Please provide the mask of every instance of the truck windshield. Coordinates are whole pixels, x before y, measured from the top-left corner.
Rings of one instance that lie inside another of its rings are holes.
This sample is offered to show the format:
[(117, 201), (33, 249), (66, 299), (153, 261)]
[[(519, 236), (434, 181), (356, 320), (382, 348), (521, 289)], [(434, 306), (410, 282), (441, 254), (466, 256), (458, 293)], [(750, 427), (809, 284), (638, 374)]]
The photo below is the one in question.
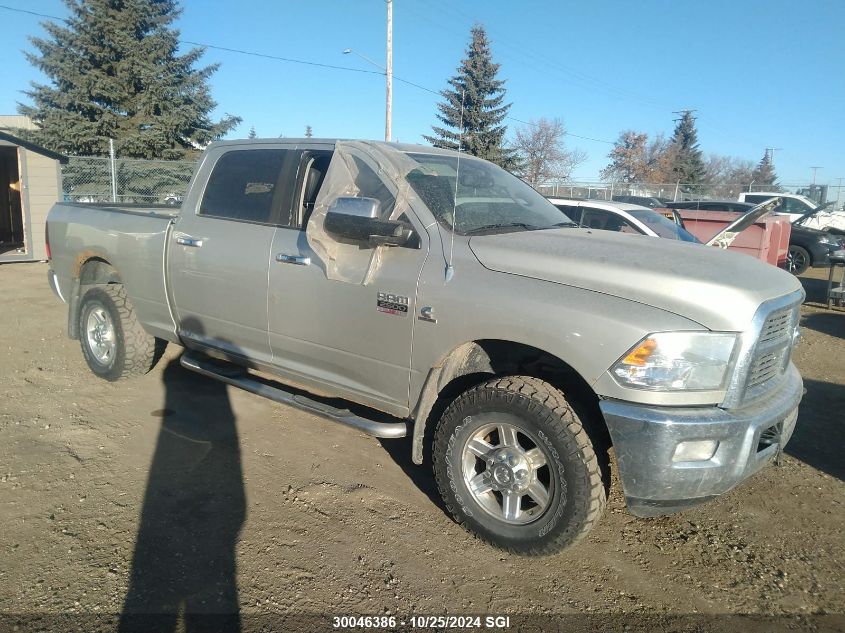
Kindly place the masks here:
[(658, 212), (642, 209), (640, 210), (628, 210), (629, 213), (644, 224), (662, 238), (674, 239), (687, 242), (700, 243), (698, 239), (681, 227)]
[(493, 164), (470, 157), (415, 153), (408, 153), (408, 157), (419, 165), (405, 176), (413, 190), (428, 207), (440, 224), (462, 235), (486, 232), (504, 232), (530, 230), (576, 225), (570, 221), (552, 204), (523, 181)]

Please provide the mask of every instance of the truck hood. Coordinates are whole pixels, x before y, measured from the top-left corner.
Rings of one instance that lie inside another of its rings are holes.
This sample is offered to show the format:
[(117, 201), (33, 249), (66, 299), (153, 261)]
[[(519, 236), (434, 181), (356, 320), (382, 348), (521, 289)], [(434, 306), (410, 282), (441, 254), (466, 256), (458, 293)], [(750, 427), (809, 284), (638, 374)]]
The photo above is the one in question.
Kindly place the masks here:
[(721, 331), (742, 331), (748, 327), (756, 310), (762, 302), (800, 290), (800, 282), (789, 273), (745, 255), (702, 245), (677, 242), (673, 240), (572, 228), (551, 229), (471, 237), (469, 246), (481, 265), (492, 271), (523, 276), (607, 294), (644, 304), (673, 313), (696, 322), (709, 329)]

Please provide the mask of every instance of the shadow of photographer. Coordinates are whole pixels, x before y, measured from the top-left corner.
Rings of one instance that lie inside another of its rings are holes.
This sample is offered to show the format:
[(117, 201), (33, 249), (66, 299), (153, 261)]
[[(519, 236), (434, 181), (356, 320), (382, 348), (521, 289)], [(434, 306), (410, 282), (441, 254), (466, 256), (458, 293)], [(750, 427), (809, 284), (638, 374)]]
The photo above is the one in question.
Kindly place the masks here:
[[(129, 586), (120, 620), (120, 631), (176, 631), (181, 614), (186, 633), (201, 631), (240, 631), (240, 621), (235, 545), (246, 516), (246, 503), (236, 422), (225, 384), (198, 375), (182, 368), (178, 358), (170, 361), (162, 374), (166, 392), (163, 409), (153, 413), (163, 418), (149, 473), (133, 558)], [(183, 326), (194, 332), (201, 332), (201, 325), (195, 321)]]

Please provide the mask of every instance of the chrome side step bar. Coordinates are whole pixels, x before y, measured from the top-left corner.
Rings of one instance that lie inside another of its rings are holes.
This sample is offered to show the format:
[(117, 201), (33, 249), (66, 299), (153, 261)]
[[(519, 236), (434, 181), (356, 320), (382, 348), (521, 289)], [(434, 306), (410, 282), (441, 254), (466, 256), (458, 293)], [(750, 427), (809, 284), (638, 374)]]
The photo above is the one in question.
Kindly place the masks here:
[(227, 375), (222, 371), (185, 352), (181, 355), (180, 363), (184, 368), (285, 405), (295, 407), (356, 429), (371, 436), (383, 438), (401, 438), (407, 435), (407, 426), (404, 422), (388, 423), (379, 422), (358, 416), (345, 409), (339, 409), (278, 387), (267, 385), (253, 378), (245, 369), (242, 375)]

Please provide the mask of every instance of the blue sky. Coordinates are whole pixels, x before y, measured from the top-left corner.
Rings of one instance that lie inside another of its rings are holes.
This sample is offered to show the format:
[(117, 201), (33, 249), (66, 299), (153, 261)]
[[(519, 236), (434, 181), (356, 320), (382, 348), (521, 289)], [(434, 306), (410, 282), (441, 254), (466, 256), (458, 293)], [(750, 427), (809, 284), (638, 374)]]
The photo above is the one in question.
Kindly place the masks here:
[[(812, 177), (811, 166), (819, 166), (817, 182), (834, 184), (845, 175), (845, 71), (845, 1), (799, 2), (792, 0), (665, 0), (566, 2), (544, 0), (394, 0), (394, 74), (436, 91), (444, 88), (465, 50), (473, 22), (486, 25), (516, 119), (560, 117), (571, 133), (612, 142), (623, 129), (670, 134), (677, 109), (697, 109), (701, 150), (759, 160), (766, 147), (776, 147), (775, 166), (782, 183), (808, 183)], [(316, 136), (384, 138), (384, 76), (320, 68), (208, 49), (203, 61), (222, 63), (211, 84), (220, 111), (242, 116), (243, 124), (230, 137), (245, 136), (253, 125), (260, 136), (300, 136), (310, 124)], [(360, 58), (341, 53), (347, 47), (383, 64), (385, 51), (385, 0), (323, 0), (316, 2), (273, 0), (183, 0), (184, 12), (178, 25), (185, 40), (379, 72)], [(40, 78), (20, 52), (30, 48), (26, 35), (43, 33), (37, 17), (0, 9), (0, 52), (4, 61), (0, 95), (0, 113), (12, 114), (30, 80)], [(395, 81), (393, 138), (406, 142), (421, 142), (434, 120), (436, 95)], [(597, 179), (611, 145), (570, 137), (567, 144), (586, 150), (590, 159), (576, 170), (576, 178)], [(3, 0), (0, 4), (57, 16), (67, 14), (61, 0)], [(511, 133), (518, 122), (508, 121)]]

